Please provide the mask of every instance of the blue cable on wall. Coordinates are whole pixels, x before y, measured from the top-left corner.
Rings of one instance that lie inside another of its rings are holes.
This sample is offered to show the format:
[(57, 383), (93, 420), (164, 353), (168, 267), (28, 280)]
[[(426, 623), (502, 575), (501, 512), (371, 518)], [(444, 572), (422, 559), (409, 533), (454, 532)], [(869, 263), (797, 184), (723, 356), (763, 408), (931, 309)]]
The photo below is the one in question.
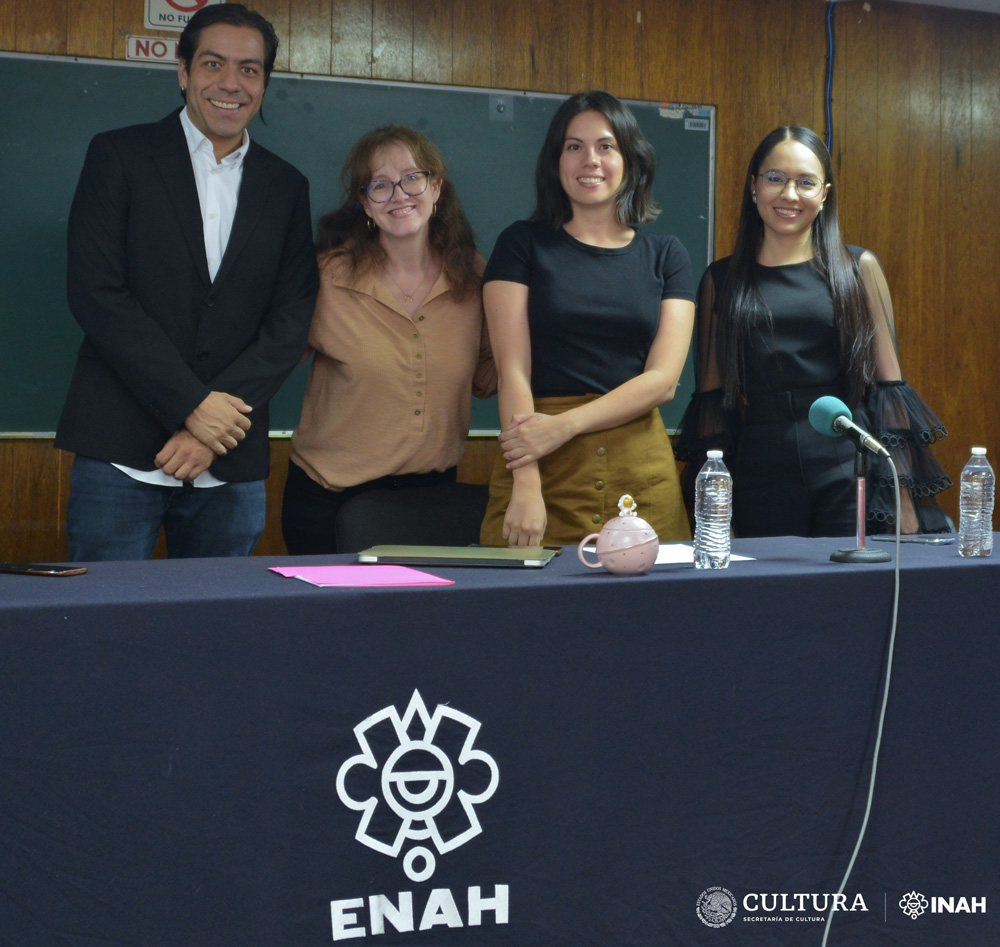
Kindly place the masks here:
[(825, 102), (826, 114), (826, 144), (832, 156), (833, 145), (832, 92), (834, 68), (835, 40), (834, 35), (834, 8), (837, 0), (829, 0), (826, 5), (827, 64), (826, 89), (826, 98)]

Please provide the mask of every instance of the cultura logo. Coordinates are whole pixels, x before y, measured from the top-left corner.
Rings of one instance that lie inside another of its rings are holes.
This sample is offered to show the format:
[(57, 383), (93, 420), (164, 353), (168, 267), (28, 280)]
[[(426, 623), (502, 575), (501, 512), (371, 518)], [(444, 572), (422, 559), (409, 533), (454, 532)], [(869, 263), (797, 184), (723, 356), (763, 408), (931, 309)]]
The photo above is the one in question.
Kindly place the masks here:
[(924, 895), (914, 890), (904, 895), (899, 904), (904, 914), (914, 920), (924, 913), (927, 910), (928, 902)]
[[(361, 753), (343, 762), (336, 780), (337, 794), (345, 806), (362, 813), (355, 839), (371, 849), (398, 858), (408, 840), (430, 840), (439, 855), (450, 852), (482, 832), (474, 807), (493, 797), (500, 779), (497, 764), (489, 754), (473, 748), (481, 726), (477, 719), (440, 704), (430, 715), (419, 692), (415, 691), (402, 717), (393, 706), (385, 707), (354, 728)], [(435, 855), (428, 846), (414, 845), (404, 855), (403, 868), (408, 878), (416, 883), (429, 879), (436, 867)]]

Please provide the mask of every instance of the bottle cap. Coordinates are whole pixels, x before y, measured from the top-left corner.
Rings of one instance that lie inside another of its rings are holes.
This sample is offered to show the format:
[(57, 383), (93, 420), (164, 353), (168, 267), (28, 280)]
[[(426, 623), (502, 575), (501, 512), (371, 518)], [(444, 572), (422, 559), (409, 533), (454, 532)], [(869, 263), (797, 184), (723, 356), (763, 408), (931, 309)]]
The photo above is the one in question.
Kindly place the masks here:
[[(972, 455), (977, 456), (985, 456), (988, 450), (984, 447), (972, 447)], [(711, 452), (708, 453), (711, 455)]]
[(717, 460), (722, 459), (723, 453), (721, 450), (707, 450), (707, 458)]

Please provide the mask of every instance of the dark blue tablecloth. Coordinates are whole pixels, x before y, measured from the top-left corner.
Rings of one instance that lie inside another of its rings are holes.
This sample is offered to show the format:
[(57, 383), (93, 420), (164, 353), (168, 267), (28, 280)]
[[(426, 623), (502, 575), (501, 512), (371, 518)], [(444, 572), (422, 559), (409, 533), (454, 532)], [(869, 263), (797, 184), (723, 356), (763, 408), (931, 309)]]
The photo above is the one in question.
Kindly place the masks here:
[[(840, 885), (864, 810), (893, 597), (893, 565), (836, 565), (827, 560), (836, 540), (781, 539), (734, 542), (734, 551), (756, 557), (717, 574), (661, 565), (646, 577), (623, 579), (583, 569), (571, 549), (543, 570), (435, 569), (452, 587), (383, 590), (319, 589), (266, 571), (286, 558), (94, 564), (85, 576), (58, 579), (0, 575), (0, 944), (21, 947), (313, 947), (338, 942), (444, 947), (452, 945), (714, 947), (820, 944), (819, 904)], [(830, 945), (931, 947), (1000, 945), (998, 760), (1000, 559), (960, 560), (954, 546), (904, 545), (895, 665), (871, 822)]]

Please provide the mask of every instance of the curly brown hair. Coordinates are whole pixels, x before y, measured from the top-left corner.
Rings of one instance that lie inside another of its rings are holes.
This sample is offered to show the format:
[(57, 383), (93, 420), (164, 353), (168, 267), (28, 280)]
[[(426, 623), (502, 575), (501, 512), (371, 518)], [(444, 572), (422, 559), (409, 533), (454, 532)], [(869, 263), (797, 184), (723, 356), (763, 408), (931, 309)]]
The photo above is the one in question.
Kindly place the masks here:
[(344, 200), (339, 207), (325, 214), (318, 222), (317, 248), (324, 260), (335, 254), (349, 259), (352, 273), (369, 266), (377, 266), (385, 260), (386, 254), (376, 229), (371, 229), (363, 204), (364, 188), (372, 179), (371, 174), (381, 153), (393, 144), (400, 144), (409, 150), (417, 167), (430, 172), (432, 179), (440, 181), (441, 188), (434, 215), (429, 222), (429, 239), (431, 247), (441, 258), (445, 274), (457, 297), (461, 298), (479, 288), (480, 279), (474, 233), (462, 210), (454, 187), (446, 176), (445, 162), (438, 148), (421, 133), (404, 126), (386, 126), (367, 133), (352, 146), (341, 171), (341, 184)]

